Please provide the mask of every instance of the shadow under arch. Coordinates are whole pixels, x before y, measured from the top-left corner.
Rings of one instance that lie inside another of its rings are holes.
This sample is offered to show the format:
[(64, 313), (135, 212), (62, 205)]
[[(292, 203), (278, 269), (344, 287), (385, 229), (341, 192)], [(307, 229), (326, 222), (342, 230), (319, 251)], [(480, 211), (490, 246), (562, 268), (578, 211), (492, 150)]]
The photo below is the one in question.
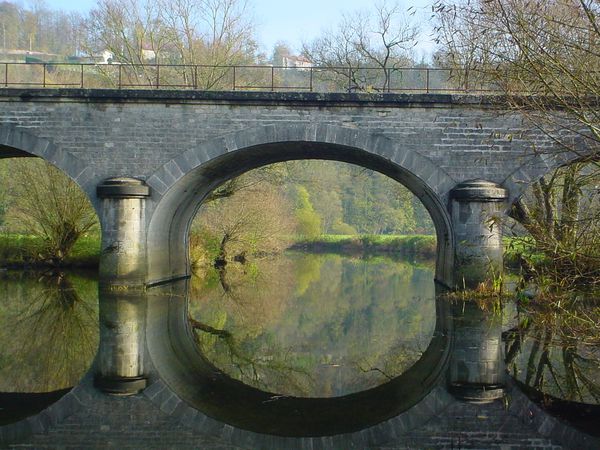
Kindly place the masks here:
[(75, 182), (85, 193), (92, 204), (97, 207), (95, 200), (95, 185), (91, 185), (91, 180), (94, 179), (94, 172), (92, 168), (89, 164), (68, 152), (63, 150), (49, 140), (45, 138), (37, 136), (28, 131), (11, 124), (5, 124), (0, 126), (0, 159), (4, 158), (23, 157), (38, 157), (53, 165), (60, 170)]
[(449, 191), (454, 187), (455, 181), (441, 169), (416, 151), (403, 147), (402, 142), (394, 142), (385, 136), (360, 130), (327, 125), (307, 125), (280, 128), (271, 126), (245, 130), (207, 142), (170, 161), (147, 179), (152, 191), (151, 215), (147, 238), (148, 258), (147, 284), (152, 285), (189, 276), (188, 235), (190, 225), (204, 198), (220, 184), (245, 172), (269, 164), (291, 160), (312, 159), (333, 160), (358, 165), (381, 173), (399, 182), (418, 197), (430, 214), (436, 230), (437, 242), (436, 280), (446, 286), (451, 286), (454, 254), (454, 246), (451, 222), (446, 206)]
[[(212, 418), (242, 430), (279, 436), (296, 437), (311, 437), (343, 434), (356, 432), (391, 419), (416, 406), (437, 387), (445, 384), (446, 374), (452, 346), (452, 318), (448, 302), (436, 295), (436, 324), (433, 336), (428, 347), (419, 360), (401, 375), (377, 387), (339, 397), (327, 398), (305, 398), (279, 395), (248, 386), (230, 377), (206, 359), (196, 344), (188, 318), (188, 280), (180, 280), (175, 282), (153, 287), (148, 290), (147, 331), (147, 346), (156, 375), (165, 384), (185, 403)], [(412, 419), (424, 421), (426, 417), (420, 412)]]

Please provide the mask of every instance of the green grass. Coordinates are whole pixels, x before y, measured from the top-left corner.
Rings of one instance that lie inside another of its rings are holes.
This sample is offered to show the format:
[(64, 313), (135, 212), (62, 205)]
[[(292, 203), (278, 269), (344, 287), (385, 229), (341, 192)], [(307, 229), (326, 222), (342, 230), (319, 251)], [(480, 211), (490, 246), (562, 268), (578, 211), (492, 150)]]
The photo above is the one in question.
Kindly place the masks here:
[(327, 234), (312, 238), (304, 239), (299, 238), (292, 246), (293, 249), (304, 249), (309, 251), (337, 253), (392, 253), (401, 256), (424, 259), (430, 259), (435, 257), (436, 251), (436, 237), (431, 235), (337, 235)]
[[(47, 265), (43, 257), (44, 242), (41, 237), (32, 235), (14, 234), (0, 234), (0, 267), (8, 267), (13, 268), (42, 266)], [(91, 234), (86, 236), (82, 236), (75, 244), (71, 252), (64, 260), (62, 266), (67, 267), (88, 267), (90, 268), (98, 266), (100, 250), (100, 236), (96, 234)]]

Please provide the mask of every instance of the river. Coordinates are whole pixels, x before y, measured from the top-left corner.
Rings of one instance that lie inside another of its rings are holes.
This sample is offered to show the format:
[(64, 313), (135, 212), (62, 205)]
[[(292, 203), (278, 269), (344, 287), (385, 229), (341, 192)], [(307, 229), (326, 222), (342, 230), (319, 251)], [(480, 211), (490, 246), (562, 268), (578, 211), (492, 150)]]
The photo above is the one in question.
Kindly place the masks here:
[[(189, 285), (187, 314), (196, 343), (204, 358), (228, 376), (254, 388), (286, 396), (317, 398), (339, 397), (373, 388), (401, 376), (423, 356), (436, 332), (436, 290), (433, 265), (389, 258), (288, 252), (281, 255), (243, 263), (231, 262), (219, 270), (211, 268), (191, 278)], [(98, 347), (98, 285), (94, 274), (82, 273), (51, 274), (0, 272), (0, 423), (9, 423), (40, 410), (75, 385), (93, 365)], [(524, 389), (550, 410), (559, 402), (563, 416), (569, 405), (587, 405), (596, 411), (600, 401), (600, 348), (596, 328), (574, 323), (569, 314), (544, 314), (509, 301), (499, 312), (495, 307), (481, 313), (493, 323), (501, 321), (502, 348), (507, 370)], [(464, 311), (464, 306), (453, 305), (453, 311)], [(575, 419), (585, 423), (586, 417)]]

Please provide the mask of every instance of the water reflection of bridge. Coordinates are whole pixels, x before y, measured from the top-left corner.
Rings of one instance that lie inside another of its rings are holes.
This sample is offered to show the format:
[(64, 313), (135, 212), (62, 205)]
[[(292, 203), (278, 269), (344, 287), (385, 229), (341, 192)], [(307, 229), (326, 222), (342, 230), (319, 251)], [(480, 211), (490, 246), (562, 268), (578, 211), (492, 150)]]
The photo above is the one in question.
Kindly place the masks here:
[[(101, 346), (94, 368), (79, 386), (42, 413), (20, 422), (0, 428), (1, 443), (11, 445), (24, 442), (24, 448), (73, 445), (88, 448), (108, 442), (119, 448), (244, 448), (257, 449), (433, 448), (492, 447), (501, 445), (525, 448), (559, 445), (576, 448), (596, 448), (598, 442), (549, 416), (528, 400), (505, 376), (501, 346), (501, 321), (471, 304), (452, 306), (446, 299), (436, 301), (437, 318), (434, 337), (421, 359), (403, 374), (376, 388), (342, 397), (323, 399), (296, 398), (277, 395), (252, 388), (230, 378), (204, 358), (196, 344), (187, 317), (186, 281), (154, 287), (143, 294), (104, 292), (101, 304)], [(107, 397), (97, 387), (120, 395)]]

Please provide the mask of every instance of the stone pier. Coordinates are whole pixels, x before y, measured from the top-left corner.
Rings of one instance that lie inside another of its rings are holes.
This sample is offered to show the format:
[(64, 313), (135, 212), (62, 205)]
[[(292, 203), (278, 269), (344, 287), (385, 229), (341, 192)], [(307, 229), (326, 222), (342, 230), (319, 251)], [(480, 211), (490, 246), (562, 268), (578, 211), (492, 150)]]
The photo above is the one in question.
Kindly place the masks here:
[(492, 182), (481, 180), (473, 180), (459, 184), (450, 191), (451, 207), (451, 218), (455, 236), (454, 284), (456, 288), (475, 288), (481, 283), (489, 283), (502, 276), (503, 256), (502, 231), (501, 221), (504, 216), (503, 212), (506, 207), (506, 200), (508, 196), (507, 190)]

